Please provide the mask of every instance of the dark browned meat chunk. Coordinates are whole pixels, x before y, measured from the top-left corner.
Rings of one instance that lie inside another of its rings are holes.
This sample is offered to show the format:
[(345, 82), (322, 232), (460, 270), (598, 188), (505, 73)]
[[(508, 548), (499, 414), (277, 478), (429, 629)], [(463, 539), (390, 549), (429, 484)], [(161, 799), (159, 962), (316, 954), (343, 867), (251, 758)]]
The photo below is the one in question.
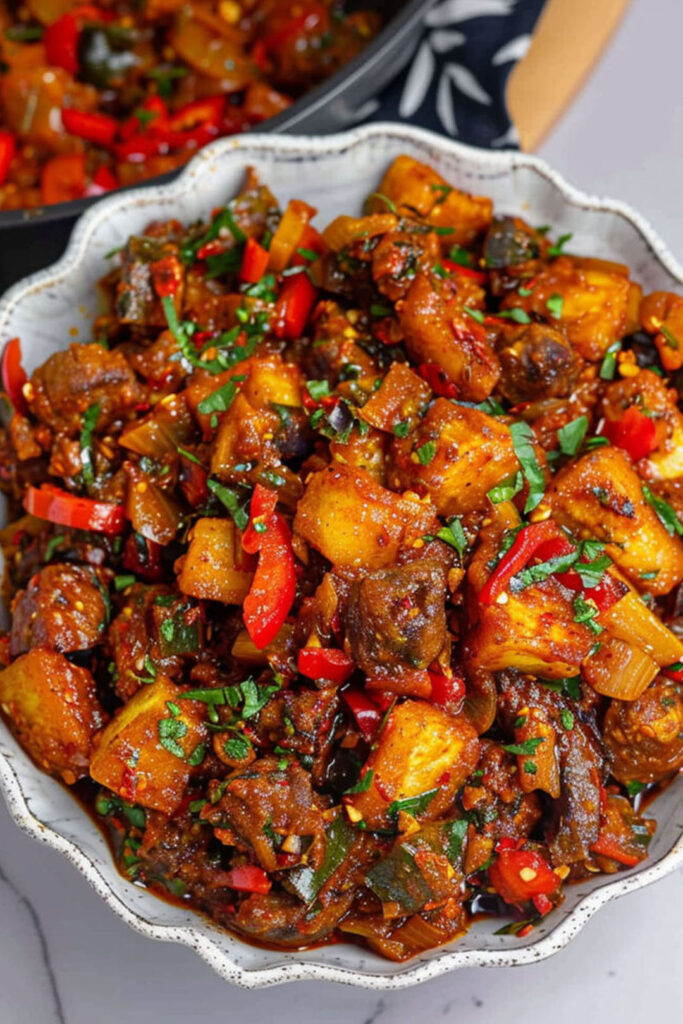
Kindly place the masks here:
[(294, 758), (267, 756), (255, 762), (231, 777), (227, 783), (218, 784), (222, 791), (216, 804), (207, 804), (202, 815), (217, 828), (235, 833), (236, 841), (248, 844), (265, 870), (274, 871), (278, 866), (278, 853), (281, 847), (289, 855), (288, 864), (295, 863), (304, 852), (308, 853), (307, 862), (314, 866), (322, 848), (324, 823), (320, 806), (316, 803), (317, 797), (313, 790), (310, 775)]
[(514, 403), (567, 396), (575, 382), (581, 365), (581, 361), (563, 334), (547, 325), (531, 324), (508, 334), (504, 344), (498, 351), (501, 367), (501, 376), (498, 382), (498, 388), (505, 397)]
[(353, 658), (364, 672), (370, 676), (404, 670), (424, 669), (439, 656), (446, 642), (446, 622), (445, 607), (446, 581), (444, 569), (436, 561), (425, 561), (378, 571), (353, 584), (349, 596), (347, 616), (347, 636)]
[(620, 782), (638, 781), (644, 783), (656, 782), (683, 767), (683, 700), (679, 684), (659, 676), (636, 702), (612, 701), (604, 720), (604, 740), (612, 759), (611, 772)]
[(92, 648), (104, 640), (108, 616), (106, 591), (93, 570), (87, 567), (63, 563), (47, 566), (33, 576), (26, 589), (17, 594), (14, 606), (10, 645), (11, 655), (15, 656), (35, 647), (46, 647), (65, 653)]
[(98, 427), (102, 426), (130, 411), (143, 399), (143, 393), (122, 351), (109, 351), (99, 344), (94, 343), (87, 345), (72, 344), (66, 351), (58, 351), (36, 370), (30, 382), (31, 392), (29, 406), (33, 415), (56, 431), (74, 436), (82, 430), (82, 414), (94, 403), (100, 404)]
[(306, 904), (285, 893), (254, 894), (241, 903), (237, 915), (230, 923), (239, 931), (259, 941), (282, 946), (299, 947), (306, 943), (320, 941), (335, 928), (353, 900), (353, 890), (341, 895), (333, 902), (315, 912)]

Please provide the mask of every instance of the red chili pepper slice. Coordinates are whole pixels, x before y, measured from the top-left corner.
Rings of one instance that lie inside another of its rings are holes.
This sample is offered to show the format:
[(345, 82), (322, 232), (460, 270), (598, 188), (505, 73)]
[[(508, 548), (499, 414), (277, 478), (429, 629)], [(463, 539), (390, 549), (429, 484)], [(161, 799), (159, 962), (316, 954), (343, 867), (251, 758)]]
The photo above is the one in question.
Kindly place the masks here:
[(300, 272), (286, 277), (276, 304), (275, 332), (276, 338), (293, 340), (301, 337), (312, 309), (317, 298), (317, 290), (306, 272)]
[[(626, 592), (627, 588), (620, 580), (606, 572), (598, 584), (594, 587), (585, 587), (578, 571), (573, 568), (565, 572), (554, 574), (558, 581), (568, 588), (577, 592), (582, 591), (585, 598), (593, 601), (600, 612), (605, 611), (619, 600)], [(535, 557), (542, 562), (567, 554), (576, 549), (565, 536), (558, 536), (542, 544), (535, 553)]]
[(138, 135), (160, 135), (168, 130), (168, 108), (162, 99), (157, 94), (147, 98), (139, 108), (140, 116), (133, 114), (119, 126), (119, 137), (123, 143)]
[(97, 196), (116, 189), (119, 187), (119, 182), (112, 170), (106, 166), (102, 166), (94, 174), (90, 184), (86, 188), (86, 196)]
[(149, 269), (155, 293), (161, 298), (172, 297), (176, 295), (183, 279), (183, 269), (177, 255), (169, 255), (149, 264)]
[(68, 201), (80, 198), (85, 194), (86, 188), (85, 160), (83, 154), (63, 154), (50, 159), (44, 166), (41, 177), (41, 188), (43, 202), (47, 205)]
[(529, 524), (520, 530), (511, 546), (491, 574), (479, 594), (481, 604), (492, 605), (507, 588), (510, 581), (529, 561), (537, 552), (543, 543), (554, 538), (558, 534), (559, 528), (551, 519)]
[(162, 137), (140, 134), (129, 136), (125, 141), (115, 145), (114, 150), (117, 160), (132, 163), (143, 163), (150, 158), (168, 152), (169, 147)]
[(501, 849), (496, 860), (489, 869), (489, 878), (492, 885), (505, 902), (514, 905), (526, 902), (537, 896), (550, 896), (560, 888), (561, 880), (543, 857), (537, 851), (517, 849)]
[(76, 19), (72, 13), (66, 13), (46, 28), (43, 39), (45, 44), (46, 58), (48, 64), (62, 68), (74, 76), (79, 71), (78, 46), (79, 29)]
[(124, 515), (123, 506), (74, 495), (50, 484), (43, 484), (39, 487), (29, 486), (24, 497), (24, 508), (30, 514), (60, 525), (114, 535), (121, 533), (124, 527)]
[(246, 239), (242, 264), (239, 277), (241, 281), (252, 284), (260, 281), (266, 271), (269, 259), (268, 251), (264, 248), (253, 238), (250, 237)]
[(429, 385), (437, 396), (452, 399), (457, 398), (458, 394), (457, 386), (451, 381), (446, 373), (438, 364), (432, 363), (423, 363), (418, 366), (418, 373)]
[(304, 648), (299, 651), (297, 662), (297, 668), (300, 673), (311, 679), (321, 679), (340, 684), (346, 681), (355, 669), (355, 662), (341, 650), (326, 648)]
[(23, 387), (27, 380), (27, 376), (22, 364), (21, 344), (19, 338), (13, 338), (4, 345), (1, 361), (1, 376), (3, 389), (16, 412), (24, 415), (27, 410), (27, 404), (23, 392)]
[(208, 97), (188, 103), (173, 114), (168, 121), (168, 128), (161, 136), (171, 149), (180, 149), (190, 146), (201, 148), (220, 134), (220, 125), (227, 99), (222, 95)]
[(113, 118), (97, 112), (90, 112), (78, 110), (74, 108), (66, 107), (61, 110), (62, 122), (66, 132), (74, 136), (90, 141), (106, 148), (111, 147), (118, 130), (118, 122)]
[(443, 268), (448, 271), (471, 279), (482, 285), (486, 283), (487, 279), (486, 273), (454, 262), (445, 258), (442, 262)]
[(645, 457), (657, 448), (656, 428), (654, 420), (640, 411), (637, 406), (633, 405), (626, 410), (619, 420), (606, 420), (602, 426), (601, 433), (610, 440), (612, 444), (626, 452), (635, 463)]
[(226, 883), (232, 888), (239, 891), (262, 894), (268, 893), (271, 887), (271, 883), (266, 872), (261, 867), (254, 865), (245, 865), (231, 868), (226, 874)]
[(366, 695), (363, 691), (352, 689), (343, 691), (342, 695), (352, 713), (360, 731), (366, 740), (372, 740), (382, 720), (383, 712)]
[(430, 670), (429, 675), (432, 687), (431, 694), (431, 701), (441, 707), (453, 706), (458, 704), (465, 698), (465, 684), (463, 678), (459, 675), (448, 676), (439, 672), (434, 672)]
[[(276, 637), (290, 610), (296, 594), (296, 571), (289, 526), (280, 514), (272, 510), (261, 520), (260, 511), (272, 507), (272, 493), (266, 488), (261, 488), (256, 499), (256, 508), (252, 497), (251, 519), (245, 535), (248, 544), (243, 546), (248, 553), (259, 552), (259, 559), (250, 590), (243, 602), (243, 617), (246, 629), (252, 641), (258, 649), (264, 649)], [(256, 528), (259, 524), (266, 527), (261, 533)]]
[(2, 131), (0, 134), (0, 186), (5, 182), (9, 168), (16, 151), (16, 142), (15, 138), (11, 133)]

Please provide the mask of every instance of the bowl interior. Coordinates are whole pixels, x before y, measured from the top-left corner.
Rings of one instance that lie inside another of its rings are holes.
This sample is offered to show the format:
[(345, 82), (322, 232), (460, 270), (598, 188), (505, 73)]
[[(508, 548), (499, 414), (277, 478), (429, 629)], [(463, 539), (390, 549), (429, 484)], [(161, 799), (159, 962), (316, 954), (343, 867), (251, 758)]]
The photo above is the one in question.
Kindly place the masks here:
[[(455, 186), (494, 197), (497, 212), (517, 214), (536, 224), (551, 224), (554, 236), (572, 231), (571, 250), (628, 263), (635, 278), (649, 289), (682, 287), (683, 272), (648, 228), (618, 204), (607, 204), (573, 191), (537, 160), (515, 154), (490, 154), (461, 147), (425, 132), (391, 126), (375, 126), (319, 140), (257, 136), (222, 140), (202, 152), (178, 181), (162, 188), (147, 188), (109, 198), (93, 208), (79, 224), (66, 256), (59, 264), (15, 286), (0, 303), (0, 342), (17, 335), (22, 339), (26, 368), (31, 370), (56, 349), (91, 338), (91, 320), (100, 311), (95, 282), (108, 268), (107, 254), (152, 220), (175, 218), (191, 223), (231, 197), (239, 186), (246, 166), (253, 165), (281, 202), (301, 196), (319, 209), (318, 224), (324, 224), (338, 214), (359, 212), (364, 196), (376, 189), (383, 172), (395, 156), (405, 152), (432, 164)], [(116, 912), (147, 935), (190, 944), (226, 978), (253, 986), (307, 977), (328, 978), (378, 988), (401, 987), (460, 966), (526, 963), (560, 949), (604, 901), (655, 879), (683, 863), (683, 779), (671, 785), (649, 810), (659, 823), (649, 859), (642, 868), (568, 887), (566, 902), (525, 939), (492, 934), (501, 922), (479, 921), (457, 942), (398, 966), (357, 947), (341, 944), (300, 953), (279, 953), (250, 946), (217, 929), (198, 915), (163, 902), (118, 876), (99, 832), (62, 787), (36, 769), (4, 727), (0, 727), (0, 780), (17, 823), (71, 857)]]

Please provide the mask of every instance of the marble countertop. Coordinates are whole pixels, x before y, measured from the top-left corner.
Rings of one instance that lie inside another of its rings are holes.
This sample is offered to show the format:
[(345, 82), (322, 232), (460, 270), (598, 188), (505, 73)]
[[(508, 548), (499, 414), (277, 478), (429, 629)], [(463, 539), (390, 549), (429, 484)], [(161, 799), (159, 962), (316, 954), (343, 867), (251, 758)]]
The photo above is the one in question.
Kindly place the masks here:
[[(162, 1024), (200, 1020), (205, 1024), (256, 1024), (275, 1016), (283, 1024), (314, 1024), (324, 1015), (327, 1024), (403, 1024), (416, 1019), (504, 1024), (521, 1019), (532, 1024), (549, 1018), (558, 1024), (608, 1017), (623, 1024), (638, 1024), (646, 1019), (672, 1019), (681, 1009), (680, 965), (683, 960), (683, 873), (604, 907), (569, 948), (544, 963), (518, 969), (471, 969), (404, 992), (381, 995), (334, 985), (298, 985), (248, 993), (228, 986), (186, 948), (153, 942), (133, 932), (112, 914), (69, 863), (19, 832), (0, 801), (0, 1024)], [(680, 103), (679, 43), (683, 30), (683, 4), (678, 0), (634, 0), (611, 46), (579, 98), (541, 149), (541, 154), (580, 188), (626, 200), (647, 216), (677, 256), (683, 260), (683, 222), (680, 181), (683, 158), (683, 107)]]

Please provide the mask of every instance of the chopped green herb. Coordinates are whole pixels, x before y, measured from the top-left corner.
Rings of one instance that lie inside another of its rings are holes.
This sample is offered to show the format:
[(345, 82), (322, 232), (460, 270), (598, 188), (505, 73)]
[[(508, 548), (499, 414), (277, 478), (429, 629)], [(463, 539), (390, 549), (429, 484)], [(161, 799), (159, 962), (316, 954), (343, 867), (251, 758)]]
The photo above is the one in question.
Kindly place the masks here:
[(392, 309), (388, 306), (377, 303), (373, 303), (370, 307), (370, 312), (373, 317), (380, 318), (388, 316), (392, 314)]
[(526, 761), (524, 764), (524, 772), (527, 774), (533, 775), (537, 774), (537, 767), (534, 761)]
[(241, 761), (248, 757), (252, 749), (252, 746), (248, 738), (241, 733), (237, 733), (226, 740), (223, 746), (223, 749), (227, 757), (237, 761)]
[(400, 421), (394, 425), (393, 430), (394, 435), (400, 438), (405, 438), (410, 431), (410, 420), (404, 420)]
[(45, 561), (48, 562), (54, 557), (56, 551), (66, 539), (65, 535), (59, 534), (50, 538), (50, 539), (46, 545), (44, 557)]
[(119, 592), (134, 584), (136, 582), (136, 578), (134, 574), (121, 574), (114, 577), (113, 583), (115, 591)]
[(531, 319), (528, 313), (520, 307), (516, 307), (508, 310), (499, 311), (498, 317), (511, 320), (519, 324), (529, 324)]
[(348, 795), (367, 792), (371, 786), (374, 776), (374, 770), (370, 769), (359, 779), (357, 783), (345, 791), (345, 795)]
[(5, 29), (4, 36), (9, 40), (15, 42), (30, 42), (42, 39), (44, 32), (44, 28), (38, 25), (20, 24), (16, 24)]
[(193, 767), (196, 767), (202, 764), (206, 756), (207, 748), (206, 743), (199, 743), (191, 753), (187, 759), (188, 764)]
[(616, 369), (617, 355), (621, 348), (621, 341), (617, 341), (610, 345), (602, 361), (599, 373), (600, 378), (604, 380), (610, 380), (614, 379)]
[(436, 452), (436, 443), (433, 441), (428, 441), (416, 449), (416, 454), (421, 465), (425, 466), (430, 464), (434, 457)]
[(449, 252), (449, 259), (450, 261), (466, 267), (472, 267), (474, 262), (472, 254), (461, 245), (453, 245)]
[(479, 324), (483, 325), (484, 321), (484, 314), (482, 311), (468, 307), (464, 307), (464, 312), (474, 319)]
[(235, 488), (230, 488), (211, 478), (207, 479), (207, 485), (209, 489), (221, 502), (226, 508), (232, 517), (238, 529), (243, 530), (247, 527), (249, 520), (249, 515), (245, 507), (245, 500), (240, 500), (239, 492)]
[(567, 709), (561, 709), (560, 714), (560, 720), (563, 727), (566, 731), (571, 731), (574, 727), (575, 721), (575, 717), (573, 713)]
[(516, 743), (503, 745), (503, 750), (511, 754), (519, 756), (533, 756), (540, 745), (545, 741), (545, 737), (534, 737), (526, 740), (520, 743)]
[(654, 510), (660, 521), (670, 536), (683, 535), (683, 525), (679, 519), (677, 513), (671, 505), (652, 491), (646, 484), (642, 486), (643, 495)]
[(315, 401), (319, 401), (322, 398), (330, 395), (330, 386), (328, 380), (322, 379), (324, 380), (308, 380), (306, 383), (306, 387), (310, 395)]
[(208, 415), (212, 413), (227, 411), (230, 407), (238, 391), (238, 384), (246, 379), (245, 375), (240, 375), (232, 378), (219, 388), (201, 401), (197, 406), (198, 410), (201, 414)]
[(461, 558), (467, 547), (467, 540), (460, 518), (454, 517), (448, 521), (446, 525), (437, 532), (436, 537), (440, 540), (448, 544), (456, 550)]
[(187, 734), (188, 729), (186, 724), (176, 717), (159, 719), (158, 724), (158, 735), (161, 745), (169, 752), (181, 760), (185, 760), (185, 753), (179, 741)]
[(491, 502), (495, 504), (510, 500), (522, 489), (524, 483), (522, 472), (518, 471), (517, 473), (504, 479), (501, 483), (488, 490), (487, 495)]
[(582, 415), (571, 421), (558, 430), (558, 439), (561, 452), (566, 455), (573, 456), (579, 450), (588, 429), (589, 422), (587, 415)]
[(546, 306), (552, 317), (559, 320), (562, 316), (564, 300), (563, 296), (559, 294), (553, 294), (547, 299)]
[(533, 294), (533, 290), (525, 287), (521, 286), (518, 289), (518, 295), (521, 297), (528, 297)]
[(442, 202), (452, 191), (451, 185), (435, 183), (430, 186), (430, 190), (437, 194), (437, 202)]
[(400, 812), (404, 812), (413, 816), (415, 816), (423, 812), (439, 791), (439, 786), (415, 796), (392, 801), (388, 808), (387, 813), (390, 817), (397, 817)]
[(631, 780), (626, 782), (625, 786), (629, 796), (634, 797), (641, 793), (647, 788), (646, 784), (636, 780)]
[(368, 197), (366, 202), (369, 206), (371, 199), (377, 199), (386, 205), (386, 206), (392, 213), (397, 214), (397, 208), (394, 202), (382, 193), (376, 192), (372, 192)]
[(561, 235), (557, 242), (551, 245), (548, 250), (548, 255), (551, 257), (557, 257), (563, 254), (564, 245), (573, 237), (573, 233), (566, 233), (568, 234)]
[(659, 327), (659, 331), (666, 340), (668, 347), (674, 350), (679, 350), (679, 344), (678, 340), (666, 326), (662, 323)]
[(204, 468), (206, 468), (199, 458), (191, 452), (181, 447), (178, 447), (176, 452), (189, 461)]
[(595, 620), (599, 613), (598, 609), (594, 604), (589, 602), (579, 592), (574, 599), (573, 606), (575, 621), (580, 624), (585, 624), (594, 634), (598, 635), (603, 632), (603, 627), (598, 623)]
[(80, 454), (83, 480), (88, 490), (94, 485), (95, 473), (92, 446), (93, 435), (101, 409), (100, 403), (93, 403), (88, 407), (83, 415), (83, 423), (80, 435)]
[(464, 842), (468, 827), (467, 819), (463, 818), (454, 820), (446, 824), (443, 829), (443, 833), (446, 840), (446, 855), (449, 861), (453, 864), (458, 862), (462, 852)]
[(533, 444), (535, 437), (531, 428), (525, 421), (520, 420), (511, 424), (510, 429), (512, 436), (514, 449), (529, 487), (529, 492), (524, 509), (525, 515), (536, 508), (543, 498), (545, 489), (545, 480), (543, 472), (538, 462)]

